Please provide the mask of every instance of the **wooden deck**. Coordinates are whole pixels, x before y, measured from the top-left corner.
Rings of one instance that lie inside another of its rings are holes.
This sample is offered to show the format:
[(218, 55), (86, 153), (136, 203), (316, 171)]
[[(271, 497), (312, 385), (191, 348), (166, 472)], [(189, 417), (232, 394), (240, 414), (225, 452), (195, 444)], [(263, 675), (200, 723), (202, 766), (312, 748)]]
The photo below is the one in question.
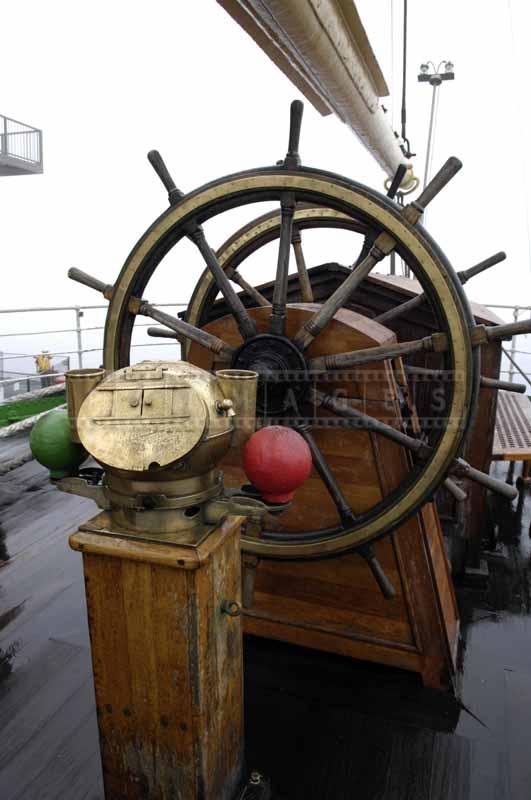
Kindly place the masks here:
[(499, 390), (493, 450), (493, 460), (516, 461), (526, 461), (531, 460), (531, 402), (527, 396)]
[[(460, 591), (464, 638), (461, 660), (464, 705), (447, 695), (422, 688), (417, 676), (399, 670), (302, 649), (290, 645), (249, 638), (245, 645), (246, 739), (248, 763), (272, 777), (276, 800), (460, 800), (528, 800), (531, 772), (527, 741), (531, 720), (530, 548), (527, 533), (529, 510), (524, 508), (524, 518), (519, 521), (511, 510), (499, 523), (504, 550), (491, 559), (491, 580), (487, 592)], [(3, 679), (0, 683), (0, 797), (4, 800), (103, 800), (80, 556), (69, 549), (66, 536), (95, 512), (92, 502), (60, 493), (48, 484), (45, 471), (33, 462), (13, 471), (0, 480), (0, 521), (9, 558), (0, 569), (0, 645), (3, 657)]]

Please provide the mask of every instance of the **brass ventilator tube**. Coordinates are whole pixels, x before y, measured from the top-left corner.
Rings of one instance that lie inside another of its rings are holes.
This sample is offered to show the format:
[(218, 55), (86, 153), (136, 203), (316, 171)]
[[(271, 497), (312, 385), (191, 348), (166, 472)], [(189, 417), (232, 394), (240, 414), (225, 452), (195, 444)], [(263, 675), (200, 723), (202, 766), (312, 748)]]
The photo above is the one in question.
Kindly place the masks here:
[(255, 431), (256, 423), (256, 406), (258, 375), (255, 371), (235, 369), (223, 369), (216, 371), (216, 377), (223, 395), (232, 401), (235, 414), (234, 421), (235, 427), (232, 446), (240, 449)]
[(105, 370), (102, 368), (85, 368), (81, 369), (69, 370), (65, 374), (67, 409), (70, 424), (71, 438), (73, 442), (80, 443), (80, 441), (77, 430), (77, 417), (82, 404), (85, 399), (88, 395), (101, 381), (105, 376)]

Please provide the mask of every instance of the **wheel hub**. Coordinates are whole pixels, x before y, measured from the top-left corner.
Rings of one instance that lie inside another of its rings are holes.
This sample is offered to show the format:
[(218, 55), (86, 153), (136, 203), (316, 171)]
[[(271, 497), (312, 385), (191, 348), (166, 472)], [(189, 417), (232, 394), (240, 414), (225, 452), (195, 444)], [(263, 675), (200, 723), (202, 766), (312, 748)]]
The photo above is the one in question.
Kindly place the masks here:
[(237, 351), (234, 357), (232, 367), (239, 369), (253, 370), (259, 374), (257, 401), (257, 411), (264, 417), (298, 416), (298, 404), (308, 385), (309, 380), (306, 361), (302, 353), (288, 338), (271, 334), (260, 334), (246, 341)]

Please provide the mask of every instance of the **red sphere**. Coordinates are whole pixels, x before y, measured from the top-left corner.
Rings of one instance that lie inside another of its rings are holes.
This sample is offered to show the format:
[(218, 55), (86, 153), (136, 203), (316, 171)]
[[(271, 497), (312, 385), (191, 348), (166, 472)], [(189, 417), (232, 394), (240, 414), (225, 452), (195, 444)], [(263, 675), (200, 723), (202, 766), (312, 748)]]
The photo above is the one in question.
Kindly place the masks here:
[(269, 426), (258, 431), (249, 438), (243, 449), (243, 466), (246, 474), (251, 482), (260, 492), (265, 501), (276, 503), (283, 503), (291, 500), (295, 491), (308, 477), (312, 467), (312, 458), (310, 448), (300, 434), (290, 428), (279, 426)]

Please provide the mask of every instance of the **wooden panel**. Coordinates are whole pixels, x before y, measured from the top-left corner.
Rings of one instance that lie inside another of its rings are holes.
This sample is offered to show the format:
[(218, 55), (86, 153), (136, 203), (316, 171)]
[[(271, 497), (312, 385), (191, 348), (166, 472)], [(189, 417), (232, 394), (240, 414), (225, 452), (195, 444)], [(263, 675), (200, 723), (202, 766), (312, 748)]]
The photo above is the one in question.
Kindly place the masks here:
[(127, 556), (128, 540), (121, 540), (121, 555), (108, 555), (109, 538), (99, 534), (101, 553), (97, 546), (98, 534), (79, 532), (73, 539), (78, 550), (86, 537), (91, 549), (83, 555), (100, 737), (106, 796), (126, 799), (184, 797), (196, 800), (206, 797), (232, 800), (243, 776), (242, 662), (240, 620), (221, 613), (223, 599), (240, 599), (239, 542), (239, 517), (224, 525), (220, 536), (216, 532), (201, 545), (202, 553), (196, 556), (197, 570), (163, 565), (152, 558), (154, 545), (144, 545), (144, 561), (138, 560), (143, 543), (131, 542), (133, 553)]
[(245, 616), (244, 627), (244, 633), (275, 639), (352, 658), (366, 660), (397, 667), (422, 673), (424, 662), (422, 656), (413, 648), (383, 640), (378, 640), (373, 636), (369, 641), (361, 638), (351, 639), (341, 635), (336, 635), (326, 628), (321, 629), (311, 625), (306, 628), (299, 624), (284, 624), (257, 614), (250, 613)]
[[(394, 536), (377, 543), (377, 554), (397, 591), (395, 599), (385, 601), (365, 562), (355, 553), (317, 561), (295, 562), (262, 561), (257, 567), (254, 600), (244, 619), (244, 631), (360, 657), (365, 657), (422, 671), (424, 682), (435, 687), (447, 683), (452, 667), (449, 640), (455, 640), (455, 617), (447, 613), (450, 630), (446, 636), (444, 610), (453, 608), (453, 591), (444, 571), (445, 559), (442, 540), (418, 515), (401, 526)], [(410, 456), (393, 442), (363, 431), (314, 427), (313, 433), (350, 505), (356, 513), (370, 508), (401, 483), (411, 470)], [(394, 376), (389, 361), (342, 373), (341, 379), (333, 382), (323, 381), (319, 388), (326, 392), (336, 392), (355, 407), (396, 427), (401, 419)], [(395, 335), (375, 322), (343, 308), (324, 332), (310, 345), (309, 356), (370, 347), (393, 341)], [(313, 530), (338, 525), (337, 510), (316, 471), (297, 491), (292, 506), (286, 513), (272, 521), (277, 531)], [(205, 327), (234, 346), (242, 342), (231, 317), (221, 317)], [(226, 484), (237, 487), (245, 482), (238, 451), (231, 451), (223, 465)], [(288, 309), (287, 334), (294, 334), (317, 306), (292, 304)], [(213, 364), (210, 355), (193, 344), (190, 349), (190, 361), (208, 369)], [(271, 308), (249, 309), (261, 333), (266, 331)], [(442, 604), (437, 596), (438, 588), (452, 596)], [(316, 418), (332, 416), (327, 411), (314, 409)]]

